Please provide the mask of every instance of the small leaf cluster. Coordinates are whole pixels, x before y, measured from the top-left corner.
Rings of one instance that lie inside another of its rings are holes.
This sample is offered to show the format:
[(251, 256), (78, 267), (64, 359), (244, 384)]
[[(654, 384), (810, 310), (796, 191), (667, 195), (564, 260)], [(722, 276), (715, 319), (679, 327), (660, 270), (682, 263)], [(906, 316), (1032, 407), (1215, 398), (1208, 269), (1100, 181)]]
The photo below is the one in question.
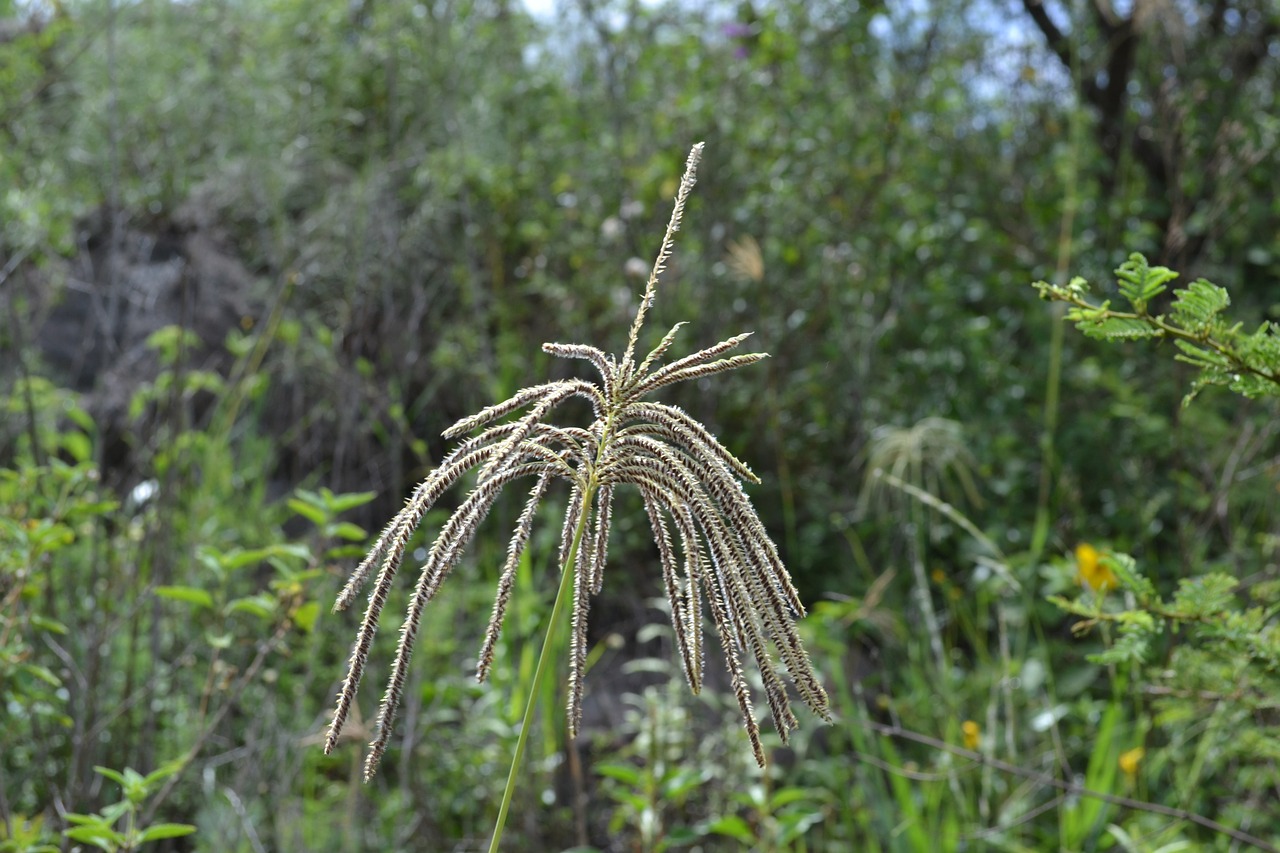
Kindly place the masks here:
[(1125, 554), (1103, 554), (1100, 559), (1115, 575), (1125, 599), (1121, 607), (1108, 607), (1105, 596), (1072, 598), (1052, 596), (1049, 600), (1068, 612), (1085, 618), (1073, 628), (1079, 634), (1105, 622), (1118, 626), (1117, 639), (1104, 651), (1089, 658), (1098, 664), (1143, 663), (1150, 662), (1159, 637), (1185, 634), (1185, 639), (1234, 660), (1251, 661), (1273, 676), (1280, 673), (1280, 632), (1270, 623), (1280, 608), (1280, 590), (1264, 585), (1251, 590), (1256, 606), (1241, 608), (1238, 603), (1239, 580), (1223, 572), (1182, 579), (1170, 597), (1160, 596), (1151, 580), (1140, 572), (1133, 557)]
[(1184, 405), (1206, 386), (1222, 386), (1251, 398), (1280, 395), (1280, 340), (1270, 322), (1263, 322), (1254, 332), (1245, 331), (1241, 322), (1231, 323), (1224, 315), (1231, 302), (1227, 290), (1204, 279), (1195, 280), (1184, 289), (1175, 290), (1167, 313), (1152, 313), (1151, 305), (1179, 275), (1163, 266), (1150, 266), (1144, 255), (1134, 253), (1115, 271), (1120, 294), (1132, 310), (1114, 310), (1110, 299), (1097, 304), (1090, 301), (1091, 290), (1084, 278), (1076, 277), (1064, 286), (1038, 282), (1034, 285), (1045, 300), (1067, 303), (1070, 307), (1065, 317), (1087, 336), (1103, 340), (1172, 339), (1179, 350), (1177, 359), (1200, 369)]
[(124, 799), (93, 814), (67, 814), (67, 820), (73, 827), (63, 832), (68, 839), (107, 851), (132, 851), (151, 842), (186, 836), (195, 832), (196, 827), (190, 824), (164, 823), (141, 826), (137, 817), (142, 805), (160, 786), (165, 780), (182, 769), (182, 762), (171, 762), (144, 776), (129, 767), (122, 772), (103, 767), (94, 767), (97, 773), (119, 784), (123, 791)]
[(1206, 740), (1216, 742), (1215, 764), (1232, 767), (1241, 787), (1269, 783), (1280, 747), (1272, 721), (1280, 702), (1280, 630), (1275, 619), (1280, 610), (1280, 582), (1259, 583), (1248, 588), (1233, 576), (1218, 571), (1181, 580), (1171, 595), (1161, 596), (1128, 554), (1103, 555), (1119, 582), (1119, 595), (1083, 596), (1073, 600), (1054, 595), (1050, 600), (1068, 612), (1084, 618), (1072, 627), (1077, 634), (1099, 626), (1107, 647), (1088, 659), (1095, 664), (1116, 667), (1130, 665), (1142, 673), (1139, 691), (1152, 700), (1153, 719), (1176, 743), (1187, 727), (1212, 718), (1219, 732), (1233, 732), (1232, 736)]
[[(1050, 596), (1051, 603), (1081, 618), (1072, 628), (1078, 635), (1097, 627), (1105, 642), (1104, 650), (1089, 657), (1093, 663), (1114, 667), (1128, 665), (1141, 674), (1140, 691), (1151, 698), (1157, 724), (1174, 736), (1187, 725), (1211, 716), (1215, 730), (1232, 735), (1219, 740), (1214, 761), (1221, 767), (1231, 766), (1240, 784), (1268, 784), (1277, 748), (1273, 725), (1268, 724), (1280, 702), (1280, 581), (1252, 579), (1247, 582), (1220, 570), (1180, 579), (1173, 591), (1163, 594), (1129, 555), (1099, 554), (1100, 573), (1114, 576), (1115, 584), (1078, 597)], [(1135, 254), (1116, 271), (1119, 294), (1133, 310), (1113, 310), (1110, 301), (1092, 304), (1087, 283), (1076, 277), (1067, 286), (1035, 285), (1044, 299), (1068, 303), (1066, 317), (1088, 336), (1104, 340), (1171, 339), (1179, 350), (1176, 358), (1199, 370), (1184, 405), (1207, 385), (1222, 386), (1248, 397), (1280, 397), (1280, 341), (1268, 322), (1249, 333), (1225, 316), (1231, 300), (1226, 290), (1201, 278), (1174, 292), (1165, 313), (1153, 313), (1151, 307), (1177, 275)]]

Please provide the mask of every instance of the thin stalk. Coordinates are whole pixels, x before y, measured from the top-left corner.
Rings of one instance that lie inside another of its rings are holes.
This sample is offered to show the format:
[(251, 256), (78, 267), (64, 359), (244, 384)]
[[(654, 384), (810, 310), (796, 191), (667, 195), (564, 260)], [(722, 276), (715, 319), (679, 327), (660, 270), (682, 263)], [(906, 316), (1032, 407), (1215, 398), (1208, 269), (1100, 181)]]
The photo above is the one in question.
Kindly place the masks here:
[[(1029, 565), (1035, 565), (1046, 547), (1051, 527), (1051, 507), (1055, 482), (1056, 454), (1056, 435), (1059, 415), (1065, 308), (1055, 304), (1052, 313), (1048, 373), (1046, 381), (1043, 428), (1040, 441), (1041, 467), (1034, 526), (1031, 541)], [(1065, 283), (1073, 252), (1074, 221), (1079, 205), (1079, 164), (1083, 131), (1082, 107), (1077, 103), (1070, 117), (1071, 144), (1064, 168), (1065, 198), (1058, 239), (1055, 283)], [(1072, 75), (1079, 77), (1080, 69), (1075, 67)]]
[(581, 543), (590, 513), (586, 511), (594, 497), (594, 489), (588, 488), (583, 497), (584, 510), (580, 515), (572, 544), (565, 558), (560, 584), (550, 617), (526, 705), (513, 758), (488, 853), (497, 853), (516, 783), (516, 776), (524, 754), (540, 690), (553, 654), (554, 638), (566, 600), (570, 597), (577, 553)]
[[(1052, 310), (1052, 326), (1042, 434), (1040, 439), (1041, 467), (1035, 519), (1031, 545), (1032, 563), (1038, 560), (1047, 543), (1050, 527), (1050, 513), (1056, 461), (1055, 439), (1060, 405), (1060, 392), (1064, 338), (1064, 307), (1056, 304)], [(1061, 267), (1057, 279), (1062, 280)]]

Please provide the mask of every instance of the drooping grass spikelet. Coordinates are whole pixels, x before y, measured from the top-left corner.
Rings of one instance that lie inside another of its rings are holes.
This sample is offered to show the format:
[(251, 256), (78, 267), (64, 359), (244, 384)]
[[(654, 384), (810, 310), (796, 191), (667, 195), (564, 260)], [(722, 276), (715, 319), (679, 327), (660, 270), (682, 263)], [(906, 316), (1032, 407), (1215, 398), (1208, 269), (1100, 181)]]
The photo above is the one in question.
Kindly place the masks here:
[(514, 579), (531, 532), (533, 517), (550, 482), (550, 472), (544, 472), (538, 479), (518, 520), (508, 547), (507, 557), (499, 580), (492, 613), (478, 659), (476, 680), (482, 682), (486, 679), (493, 662), (494, 652), (514, 584)]
[[(506, 486), (519, 479), (535, 479), (509, 541), (476, 667), (479, 681), (490, 674), (519, 565), (540, 507), (558, 479), (569, 486), (558, 551), (563, 590), (572, 589), (567, 715), (571, 736), (581, 725), (591, 597), (602, 589), (616, 488), (626, 485), (639, 490), (652, 530), (678, 651), (687, 681), (695, 693), (703, 688), (703, 610), (710, 612), (755, 760), (763, 766), (765, 755), (742, 662), (748, 658), (759, 668), (774, 725), (784, 741), (798, 722), (791, 709), (786, 680), (816, 715), (829, 719), (828, 699), (799, 639), (795, 622), (805, 611), (787, 571), (742, 485), (760, 479), (701, 423), (678, 407), (645, 399), (651, 392), (681, 381), (703, 378), (760, 361), (764, 352), (726, 356), (750, 335), (740, 334), (661, 366), (682, 324), (676, 324), (637, 366), (634, 359), (637, 343), (680, 224), (702, 151), (701, 143), (691, 150), (673, 210), (621, 359), (588, 345), (548, 343), (542, 349), (553, 356), (590, 361), (599, 380), (567, 379), (532, 386), (455, 423), (444, 434), (451, 439), (468, 435), (417, 488), (379, 536), (337, 599), (335, 610), (350, 606), (376, 569), (376, 576), (352, 651), (325, 748), (333, 749), (355, 699), (381, 615), (410, 539), (432, 506), (469, 471), (477, 473), (476, 483), (437, 533), (413, 587), (365, 765), (365, 778), (371, 776), (389, 743), (425, 607), (436, 594)], [(548, 424), (553, 409), (574, 396), (590, 401), (594, 420), (585, 427)]]
[(520, 476), (527, 476), (537, 471), (516, 467), (480, 483), (454, 512), (442, 529), (431, 549), (416, 586), (401, 631), (389, 681), (383, 698), (365, 767), (365, 779), (371, 778), (390, 738), (391, 725), (397, 712), (423, 611), (426, 605), (435, 595), (505, 485)]
[(691, 689), (696, 695), (701, 692), (704, 661), (702, 642), (702, 623), (701, 590), (702, 578), (705, 574), (705, 560), (697, 533), (696, 522), (692, 513), (686, 505), (675, 506), (674, 518), (681, 535), (682, 550), (685, 556), (685, 609), (681, 616), (685, 624), (685, 631), (689, 641), (690, 666), (686, 667), (686, 673), (692, 676)]
[(691, 650), (689, 634), (691, 629), (700, 630), (700, 626), (690, 624), (683, 611), (684, 597), (677, 578), (676, 559), (669, 531), (663, 514), (660, 497), (657, 493), (641, 488), (644, 503), (658, 548), (663, 575), (664, 587), (670, 603), (672, 624), (686, 677), (691, 689), (696, 691), (699, 677), (695, 672), (695, 658)]
[(346, 719), (358, 688), (377, 627), (379, 618), (395, 575), (400, 565), (408, 540), (426, 512), (446, 489), (458, 480), (464, 472), (492, 452), (489, 448), (474, 446), (475, 442), (467, 442), (449, 455), (429, 478), (422, 483), (384, 531), (373, 551), (359, 567), (338, 598), (334, 610), (345, 609), (353, 600), (368, 571), (366, 566), (379, 559), (383, 561), (351, 654), (347, 674), (340, 692), (334, 717), (326, 738), (325, 751), (330, 752), (335, 744)]
[(558, 565), (564, 567), (571, 548), (580, 513), (583, 511), (583, 498), (582, 487), (580, 483), (575, 483), (571, 491), (563, 522), (558, 553)]
[(594, 596), (601, 592), (603, 580), (603, 571), (606, 560), (612, 513), (613, 486), (606, 483), (601, 486), (597, 501), (596, 526), (593, 535), (593, 543), (594, 547), (590, 565), (591, 583), (591, 591)]
[[(587, 624), (590, 602), (589, 549), (579, 544), (572, 569), (566, 566), (565, 571), (574, 570), (568, 683), (567, 724), (569, 738), (576, 738), (582, 718), (583, 680), (585, 675), (587, 651)], [(589, 507), (583, 510), (588, 513), (588, 524), (590, 520)]]

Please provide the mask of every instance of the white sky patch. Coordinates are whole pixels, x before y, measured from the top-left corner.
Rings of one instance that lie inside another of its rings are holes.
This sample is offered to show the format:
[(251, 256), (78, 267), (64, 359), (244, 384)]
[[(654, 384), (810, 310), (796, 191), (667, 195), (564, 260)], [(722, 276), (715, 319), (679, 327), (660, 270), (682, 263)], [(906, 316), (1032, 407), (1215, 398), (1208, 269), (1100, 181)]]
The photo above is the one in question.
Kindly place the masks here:
[(523, 0), (523, 4), (532, 16), (540, 20), (546, 20), (552, 17), (555, 12), (556, 0)]

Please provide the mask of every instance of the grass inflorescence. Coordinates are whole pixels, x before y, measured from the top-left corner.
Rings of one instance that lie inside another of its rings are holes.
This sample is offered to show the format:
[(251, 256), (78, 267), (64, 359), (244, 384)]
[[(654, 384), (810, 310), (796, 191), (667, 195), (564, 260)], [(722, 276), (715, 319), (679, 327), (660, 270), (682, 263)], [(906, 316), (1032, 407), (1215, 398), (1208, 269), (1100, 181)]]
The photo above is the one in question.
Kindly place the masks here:
[[(675, 325), (638, 364), (635, 347), (678, 230), (703, 148), (699, 143), (690, 153), (668, 226), (620, 359), (588, 345), (548, 343), (542, 349), (552, 355), (589, 361), (600, 375), (597, 383), (576, 379), (534, 385), (451, 426), (447, 438), (465, 438), (417, 488), (384, 530), (339, 595), (334, 610), (347, 609), (377, 570), (324, 749), (333, 749), (354, 701), (382, 611), (409, 540), (432, 505), (468, 472), (477, 471), (475, 485), (441, 528), (417, 577), (364, 768), (366, 780), (372, 776), (385, 750), (401, 698), (423, 609), (438, 591), (503, 489), (519, 479), (534, 481), (512, 534), (477, 666), (477, 679), (487, 678), (522, 553), (527, 545), (537, 509), (555, 480), (565, 481), (570, 492), (559, 547), (562, 598), (572, 581), (572, 608), (567, 711), (570, 736), (576, 735), (581, 716), (590, 599), (602, 589), (614, 495), (619, 486), (629, 485), (640, 492), (656, 544), (682, 667), (693, 692), (703, 684), (703, 614), (709, 609), (756, 761), (763, 767), (765, 756), (743, 666), (746, 656), (757, 665), (775, 726), (784, 741), (796, 723), (782, 673), (813, 712), (829, 720), (828, 699), (797, 634), (796, 620), (806, 612), (777, 550), (741, 484), (760, 480), (702, 424), (678, 407), (647, 399), (654, 391), (679, 382), (706, 377), (765, 359), (766, 353), (730, 354), (750, 336), (743, 333), (674, 361), (663, 362), (682, 324)], [(552, 425), (545, 420), (561, 402), (576, 397), (589, 401), (595, 418), (585, 427)]]

